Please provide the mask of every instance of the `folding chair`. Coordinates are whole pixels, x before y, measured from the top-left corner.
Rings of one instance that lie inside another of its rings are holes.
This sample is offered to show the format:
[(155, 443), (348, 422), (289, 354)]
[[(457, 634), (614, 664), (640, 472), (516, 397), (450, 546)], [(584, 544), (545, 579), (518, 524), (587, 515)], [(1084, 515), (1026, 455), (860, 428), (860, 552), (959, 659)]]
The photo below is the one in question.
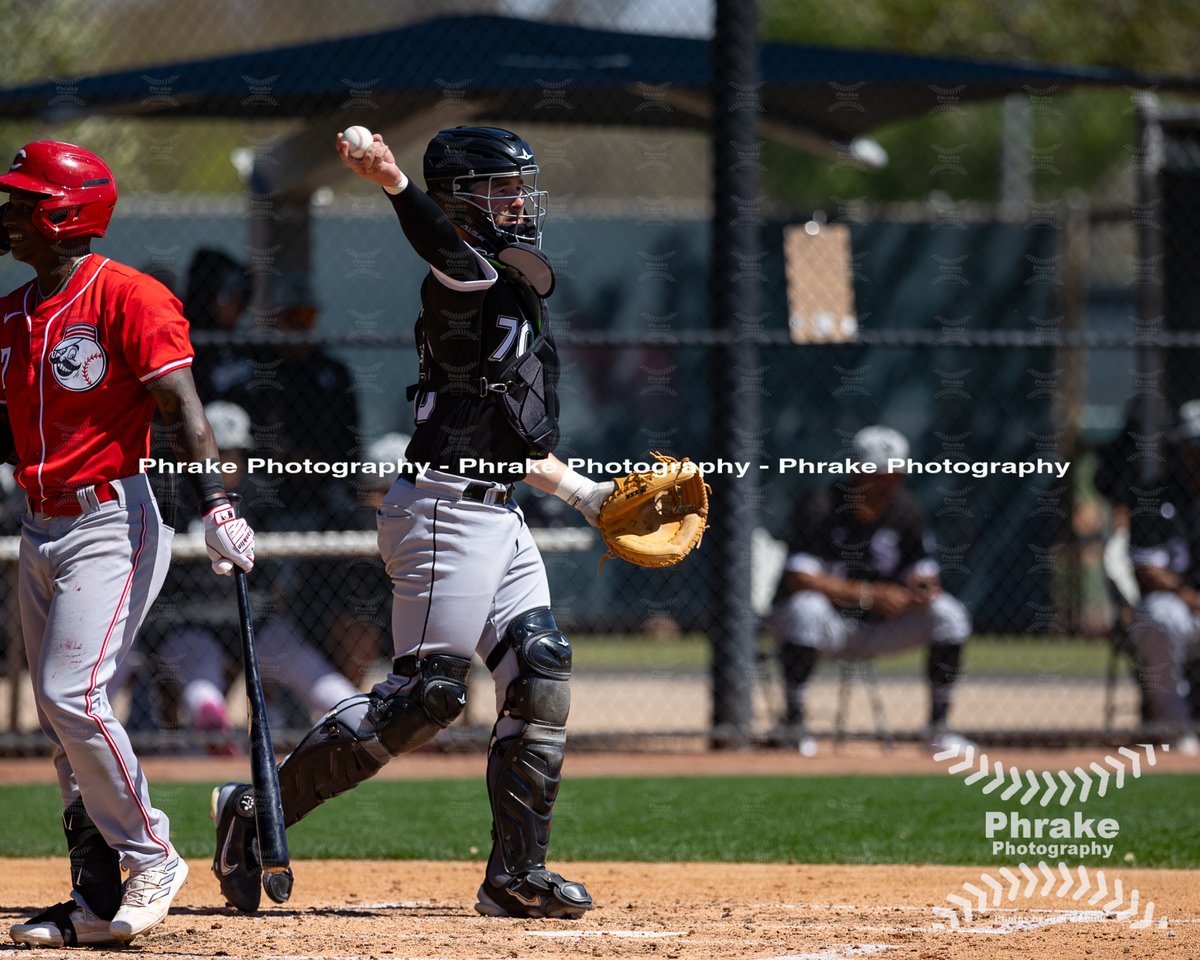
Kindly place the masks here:
[(847, 717), (852, 686), (856, 677), (863, 681), (872, 713), (876, 734), (885, 750), (892, 749), (894, 739), (886, 718), (873, 659), (854, 660), (838, 659), (839, 683), (833, 741), (836, 747), (846, 739)]

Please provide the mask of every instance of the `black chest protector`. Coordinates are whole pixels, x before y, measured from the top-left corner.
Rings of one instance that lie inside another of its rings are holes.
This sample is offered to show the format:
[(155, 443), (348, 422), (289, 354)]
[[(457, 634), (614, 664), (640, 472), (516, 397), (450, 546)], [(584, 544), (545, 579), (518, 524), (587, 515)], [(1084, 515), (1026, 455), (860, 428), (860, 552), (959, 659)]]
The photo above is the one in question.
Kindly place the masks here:
[(540, 251), (526, 244), (514, 244), (487, 258), (499, 274), (498, 283), (506, 284), (513, 293), (532, 332), (530, 338), (516, 337), (512, 349), (501, 354), (499, 360), (487, 351), (486, 337), (479, 335), (479, 348), (473, 370), (449, 372), (437, 364), (427, 347), (421, 317), (416, 326), (419, 360), (419, 380), (407, 389), (410, 401), (420, 391), (446, 392), (477, 391), (483, 403), (497, 403), (511, 429), (536, 453), (549, 454), (557, 446), (560, 434), (558, 421), (560, 406), (557, 390), (560, 365), (544, 300), (553, 292), (554, 278), (548, 262)]

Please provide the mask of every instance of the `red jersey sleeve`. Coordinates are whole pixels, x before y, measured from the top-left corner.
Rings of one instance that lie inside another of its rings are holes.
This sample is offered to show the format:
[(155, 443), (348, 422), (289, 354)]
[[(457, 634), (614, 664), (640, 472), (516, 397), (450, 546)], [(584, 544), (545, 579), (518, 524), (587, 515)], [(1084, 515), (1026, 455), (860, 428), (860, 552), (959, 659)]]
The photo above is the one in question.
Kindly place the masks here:
[(183, 316), (181, 303), (160, 283), (147, 275), (136, 274), (130, 278), (123, 292), (119, 340), (129, 367), (140, 381), (147, 383), (171, 371), (191, 364), (194, 354), (189, 335), (188, 320)]
[(25, 319), (26, 314), (23, 305), (29, 284), (0, 297), (0, 405), (6, 408), (8, 403), (7, 388), (7, 379), (14, 340), (18, 329)]

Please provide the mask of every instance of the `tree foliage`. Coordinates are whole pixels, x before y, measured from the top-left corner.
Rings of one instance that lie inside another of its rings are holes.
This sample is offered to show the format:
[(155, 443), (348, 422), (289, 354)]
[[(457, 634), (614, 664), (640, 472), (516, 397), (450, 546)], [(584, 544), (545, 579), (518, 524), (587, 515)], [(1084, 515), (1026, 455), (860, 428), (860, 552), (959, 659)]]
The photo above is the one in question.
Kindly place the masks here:
[[(830, 4), (815, 0), (760, 0), (760, 30), (765, 40), (883, 49), (921, 55), (938, 55), (1076, 66), (1103, 66), (1186, 76), (1196, 72), (1195, 37), (1200, 35), (1200, 3), (1163, 0), (919, 0), (878, 0), (862, 4)], [(998, 199), (1001, 155), (1005, 132), (997, 104), (968, 105), (916, 118), (874, 132), (892, 160), (881, 172), (852, 169), (775, 145), (766, 148), (766, 190), (774, 199), (809, 206), (852, 200), (882, 201), (923, 198), (936, 189), (959, 201)], [(1133, 91), (1080, 91), (1027, 98), (1024, 106), (1032, 126), (1032, 183), (1036, 198), (1058, 197), (1071, 188), (1103, 194), (1129, 166), (1134, 128)]]
[(1188, 75), (1196, 70), (1195, 39), (1200, 33), (1200, 6), (1192, 0), (1039, 0), (873, 0), (867, 3), (830, 4), (820, 0), (760, 0), (760, 25), (765, 39), (844, 46), (878, 47), (918, 54), (1027, 60), (1064, 65), (1105, 66)]

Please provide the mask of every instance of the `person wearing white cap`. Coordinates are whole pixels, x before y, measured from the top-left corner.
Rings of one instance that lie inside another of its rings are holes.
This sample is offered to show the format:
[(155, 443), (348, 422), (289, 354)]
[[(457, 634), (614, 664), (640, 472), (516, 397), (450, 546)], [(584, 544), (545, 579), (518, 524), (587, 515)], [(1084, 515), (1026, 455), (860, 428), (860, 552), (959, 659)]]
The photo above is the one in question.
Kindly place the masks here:
[(959, 672), (962, 645), (971, 633), (970, 615), (964, 605), (941, 589), (935, 542), (916, 499), (902, 487), (903, 473), (888, 468), (909, 457), (909, 441), (895, 429), (879, 425), (862, 428), (852, 439), (851, 461), (874, 465), (876, 472), (856, 474), (820, 490), (799, 503), (793, 517), (786, 562), (778, 587), (771, 623), (784, 671), (787, 730), (807, 755), (816, 747), (805, 731), (805, 687), (821, 654), (852, 660), (868, 659), (920, 646), (928, 647), (927, 674), (931, 691), (929, 745), (935, 751), (969, 742), (946, 728), (952, 690)]
[[(375, 554), (369, 557), (360, 557), (329, 570), (328, 583), (330, 618), (329, 634), (338, 643), (338, 663), (343, 672), (360, 687), (373, 666), (388, 656), (392, 648), (390, 626), (391, 581), (380, 557)], [(361, 452), (355, 482), (358, 504), (351, 521), (351, 528), (375, 532), (376, 515), (404, 460), (411, 437), (400, 432), (389, 432), (374, 440)]]
[[(230, 733), (233, 727), (227, 712), (226, 693), (231, 652), (239, 648), (237, 607), (226, 585), (199, 584), (186, 566), (181, 564), (163, 594), (170, 601), (151, 615), (164, 634), (154, 655), (159, 676), (177, 696), (182, 722), (199, 731)], [(340, 700), (358, 693), (356, 686), (330, 665), (287, 616), (273, 611), (256, 626), (256, 647), (264, 680), (290, 689), (315, 717)], [(243, 493), (242, 510), (253, 512), (256, 498), (246, 473), (246, 452), (252, 448), (251, 419), (244, 409), (228, 401), (215, 401), (204, 405), (222, 462), (236, 464), (235, 471), (223, 474), (228, 490)], [(270, 606), (270, 565), (261, 565), (252, 583), (255, 607)]]
[(1200, 399), (1185, 402), (1179, 410), (1168, 453), (1167, 476), (1161, 481), (1148, 484), (1130, 516), (1130, 556), (1142, 595), (1129, 630), (1143, 692), (1145, 721), (1174, 741), (1178, 751), (1193, 754), (1200, 751), (1195, 729), (1196, 711), (1200, 703)]
[(368, 445), (359, 461), (364, 465), (371, 464), (373, 470), (361, 472), (359, 481), (360, 503), (371, 508), (370, 524), (373, 529), (375, 513), (383, 499), (382, 494), (386, 493), (397, 475), (398, 465), (405, 461), (407, 448), (412, 439), (409, 435), (397, 432), (390, 432), (381, 436)]

